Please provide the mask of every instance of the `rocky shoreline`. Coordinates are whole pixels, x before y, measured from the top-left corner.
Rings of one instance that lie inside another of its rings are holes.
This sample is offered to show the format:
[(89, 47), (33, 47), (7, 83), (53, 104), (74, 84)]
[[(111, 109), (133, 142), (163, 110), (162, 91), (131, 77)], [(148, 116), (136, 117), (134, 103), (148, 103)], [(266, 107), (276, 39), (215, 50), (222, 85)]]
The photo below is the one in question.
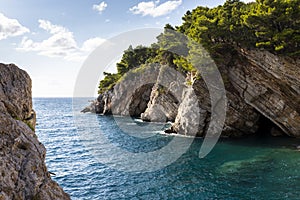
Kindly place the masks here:
[(0, 199), (3, 200), (17, 199), (15, 200), (24, 199), (65, 200), (70, 198), (56, 182), (52, 180), (45, 163), (46, 150), (43, 144), (39, 142), (34, 130), (36, 121), (35, 113), (32, 107), (31, 80), (28, 74), (13, 64), (6, 65), (0, 63), (0, 161)]
[[(273, 136), (281, 136), (285, 135), (300, 138), (300, 69), (300, 60), (276, 55), (267, 51), (259, 50), (251, 50), (239, 48), (232, 51), (224, 53), (222, 62), (216, 63), (225, 83), (227, 102), (227, 108), (225, 124), (222, 133), (222, 137), (241, 137), (246, 135), (261, 134), (269, 134)], [(127, 72), (125, 78), (118, 82), (113, 89), (100, 94), (96, 100), (89, 106), (82, 111), (100, 114), (109, 114), (139, 117), (145, 121), (156, 122), (164, 122), (169, 121), (173, 122), (172, 128), (165, 132), (188, 135), (192, 132), (197, 132), (196, 136), (201, 137), (207, 135), (208, 125), (211, 120), (211, 106), (209, 92), (205, 83), (202, 79), (196, 79), (193, 74), (183, 74), (183, 76), (177, 76), (173, 74), (164, 75), (165, 71), (164, 67), (158, 66), (151, 64), (137, 76), (136, 72)], [(172, 76), (176, 76), (177, 80), (171, 79)], [(128, 88), (132, 91), (128, 93)]]

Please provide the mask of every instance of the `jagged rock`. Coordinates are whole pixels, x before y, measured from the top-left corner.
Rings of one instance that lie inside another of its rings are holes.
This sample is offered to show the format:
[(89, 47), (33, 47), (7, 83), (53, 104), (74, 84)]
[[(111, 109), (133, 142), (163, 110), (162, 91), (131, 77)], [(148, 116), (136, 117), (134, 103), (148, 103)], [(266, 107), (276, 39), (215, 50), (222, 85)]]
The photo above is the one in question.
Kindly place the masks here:
[(31, 80), (27, 73), (14, 65), (8, 65), (0, 64), (0, 161), (0, 199), (43, 199), (47, 200), (58, 199), (71, 199), (62, 189), (57, 183), (52, 180), (45, 164), (46, 149), (38, 140), (33, 130), (35, 127), (35, 114), (32, 108), (31, 87)]
[(148, 102), (149, 102), (152, 89), (153, 86), (156, 82), (160, 68), (158, 64), (152, 64), (136, 70), (133, 70), (127, 73), (118, 84), (116, 84), (113, 90), (107, 91), (99, 95), (97, 99), (92, 104), (85, 108), (82, 112), (94, 112), (100, 114), (110, 114), (128, 116), (139, 116), (146, 110)]
[(97, 99), (97, 101), (95, 101), (95, 113), (100, 114), (111, 114), (111, 102), (112, 96), (113, 91), (111, 90), (104, 93), (105, 94), (100, 94)]
[(185, 85), (185, 76), (181, 74), (172, 68), (166, 66), (162, 66), (159, 73), (156, 83), (152, 89), (150, 100), (144, 113), (142, 113), (141, 118), (146, 121), (159, 122), (163, 122), (170, 121), (174, 122), (178, 112), (178, 108), (182, 100), (182, 94), (183, 90), (186, 86)]
[[(208, 126), (211, 121), (211, 106), (209, 93), (206, 85), (203, 80), (196, 80), (191, 87), (190, 86), (184, 94), (182, 103), (180, 105), (177, 116), (175, 122), (171, 129), (180, 134), (186, 135), (190, 135), (203, 136), (207, 134)], [(225, 123), (222, 133), (222, 137), (238, 137), (243, 135), (255, 133), (258, 128), (257, 123), (260, 115), (251, 107), (244, 102), (238, 96), (231, 92), (227, 91), (227, 109)]]
[(0, 112), (7, 113), (15, 119), (21, 120), (28, 124), (33, 128), (35, 127), (36, 119), (35, 113), (32, 108), (31, 89), (32, 85), (31, 80), (27, 73), (25, 71), (18, 69), (14, 64), (8, 65), (0, 64), (1, 71), (0, 76)]
[(108, 91), (107, 91), (104, 93), (99, 95), (96, 100), (92, 101), (88, 106), (84, 108), (81, 112), (85, 113), (90, 112), (90, 113), (103, 114), (111, 114), (111, 106), (112, 90)]
[[(260, 126), (264, 126), (260, 120), (264, 118), (268, 119), (272, 124), (268, 131), (272, 135), (282, 135), (283, 132), (289, 136), (300, 137), (300, 69), (300, 59), (294, 60), (290, 58), (277, 56), (266, 51), (238, 49), (234, 51), (222, 52), (223, 60), (217, 64), (225, 83), (227, 102), (226, 118), (222, 133), (223, 137), (237, 137), (257, 133)], [(99, 96), (97, 104), (99, 108), (108, 106), (113, 114), (122, 115), (141, 116), (144, 121), (157, 121), (161, 122), (170, 121), (176, 121), (167, 132), (176, 132), (180, 134), (191, 135), (204, 136), (207, 132), (211, 118), (211, 107), (210, 96), (206, 84), (203, 80), (192, 80), (192, 87), (185, 87), (185, 81), (182, 75), (177, 75), (176, 81), (171, 81), (174, 76), (173, 72), (165, 73), (165, 67), (153, 65), (149, 68), (139, 68), (127, 73), (123, 79), (114, 88), (107, 103), (101, 100), (104, 98)]]
[(248, 50), (240, 50), (232, 65), (228, 66), (228, 76), (230, 81), (244, 101), (255, 109), (271, 121), (284, 132), (289, 136), (300, 137), (300, 60), (294, 60), (290, 58), (277, 56), (266, 51)]
[(141, 113), (142, 113), (146, 110), (147, 106), (148, 101), (149, 102), (151, 91), (153, 84), (146, 84), (148, 85), (144, 85), (139, 88), (132, 94), (131, 101), (129, 108), (129, 115), (133, 117), (140, 117)]
[(183, 100), (179, 107), (178, 112), (178, 114), (175, 120), (175, 122), (171, 129), (172, 130), (179, 134), (194, 136), (201, 136), (206, 123), (205, 120), (208, 113), (204, 110), (199, 107), (197, 102), (198, 102), (197, 96), (195, 95), (194, 90), (191, 86), (189, 88), (185, 90), (183, 96)]
[(156, 82), (159, 72), (160, 66), (157, 64), (153, 64), (151, 65), (145, 66), (141, 68), (127, 72), (119, 83), (115, 85), (113, 94), (111, 100), (111, 108), (112, 114), (117, 115), (129, 116), (131, 114), (138, 116), (146, 110), (146, 106), (139, 106), (142, 105), (147, 105), (150, 98), (151, 89)]
[(89, 112), (92, 113), (96, 113), (96, 104), (99, 103), (95, 100), (91, 102), (89, 106), (85, 107), (81, 112), (85, 113)]
[(223, 129), (222, 136), (231, 137), (240, 137), (246, 135), (250, 135), (256, 133), (259, 127), (259, 123), (260, 115), (256, 110), (244, 102), (242, 98), (240, 97), (235, 93), (234, 93), (227, 91), (227, 108), (225, 124)]
[[(228, 79), (226, 85), (227, 99), (228, 103), (225, 124), (222, 132), (222, 136), (232, 136), (237, 137), (255, 133), (259, 127), (265, 125), (258, 122), (261, 114), (275, 124), (270, 129), (270, 134), (275, 136), (282, 135), (282, 131), (289, 136), (300, 137), (300, 69), (300, 61), (277, 56), (265, 51), (243, 50), (236, 51), (234, 55), (227, 56), (228, 61), (218, 66), (222, 75)], [(199, 103), (199, 120), (191, 117), (195, 111), (195, 105), (190, 104), (190, 98), (195, 98), (188, 93), (188, 97), (184, 98), (176, 119), (172, 129), (181, 134), (187, 134), (189, 129), (193, 130), (198, 127), (197, 135), (202, 136), (206, 134), (204, 129), (210, 121), (208, 117), (210, 112), (208, 99), (209, 95), (205, 90), (205, 85), (200, 82), (194, 82), (193, 87)], [(208, 114), (206, 116), (204, 110)]]

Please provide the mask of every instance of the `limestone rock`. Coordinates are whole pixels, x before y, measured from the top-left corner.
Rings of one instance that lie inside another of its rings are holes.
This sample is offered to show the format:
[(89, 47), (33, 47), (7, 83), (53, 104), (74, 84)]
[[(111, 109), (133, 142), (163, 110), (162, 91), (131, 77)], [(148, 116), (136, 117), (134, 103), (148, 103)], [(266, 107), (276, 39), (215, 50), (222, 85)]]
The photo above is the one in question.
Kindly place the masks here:
[(31, 89), (32, 85), (31, 80), (27, 73), (25, 71), (18, 69), (14, 64), (8, 65), (0, 64), (1, 71), (0, 76), (0, 111), (8, 114), (14, 118), (23, 121), (28, 124), (34, 129), (36, 121), (36, 118), (34, 110), (32, 108)]
[[(211, 121), (211, 109), (210, 96), (206, 85), (203, 80), (196, 80), (191, 87), (189, 87), (183, 95), (183, 100), (179, 107), (178, 114), (174, 123), (171, 129), (180, 134), (198, 136), (205, 136), (207, 133), (209, 125)], [(239, 137), (243, 135), (251, 134), (255, 133), (258, 128), (257, 123), (260, 115), (253, 108), (247, 104), (233, 92), (227, 91), (227, 109), (225, 122), (222, 133), (222, 137)]]
[(172, 126), (172, 130), (177, 133), (180, 134), (192, 136), (201, 136), (203, 133), (204, 128), (206, 124), (206, 118), (208, 114), (205, 110), (200, 108), (198, 105), (198, 101), (197, 97), (194, 92), (194, 89), (191, 87), (185, 90), (183, 94), (183, 100), (179, 107), (177, 116), (174, 125)]
[(159, 122), (163, 122), (170, 121), (174, 122), (177, 115), (179, 105), (182, 101), (182, 94), (185, 87), (185, 76), (172, 68), (166, 66), (162, 66), (159, 73), (157, 80), (152, 90), (150, 100), (144, 113), (142, 113), (141, 118), (146, 121)]
[(81, 112), (85, 113), (90, 112), (90, 113), (103, 114), (110, 114), (111, 112), (111, 105), (112, 91), (108, 91), (104, 93), (99, 95), (97, 99), (91, 102), (89, 106), (85, 107)]
[(47, 200), (54, 199), (71, 199), (62, 189), (57, 183), (52, 180), (45, 164), (46, 149), (38, 140), (33, 130), (35, 126), (35, 114), (32, 108), (31, 87), (31, 80), (27, 73), (14, 65), (8, 65), (0, 64), (0, 161), (0, 199), (43, 199)]
[[(265, 51), (249, 50), (236, 50), (234, 55), (224, 55), (227, 61), (218, 65), (222, 74), (226, 79), (226, 94), (228, 103), (227, 108), (225, 124), (222, 132), (222, 136), (230, 136), (239, 137), (244, 135), (256, 133), (259, 127), (266, 125), (259, 122), (261, 115), (268, 119), (274, 124), (270, 129), (270, 134), (275, 136), (282, 135), (283, 132), (289, 136), (300, 137), (300, 69), (300, 61), (284, 57), (280, 57)], [(210, 121), (209, 115), (210, 111), (209, 94), (205, 88), (205, 84), (198, 81), (193, 84), (193, 89), (197, 97), (199, 111), (198, 116), (200, 116), (199, 120), (192, 117), (196, 106), (190, 103), (190, 99), (194, 97), (187, 93), (188, 97), (184, 98), (172, 129), (181, 134), (186, 134), (188, 129), (194, 130), (198, 126), (197, 135), (202, 136), (206, 134), (205, 129)], [(204, 115), (205, 111), (208, 115)]]
[(273, 122), (278, 127), (289, 136), (300, 137), (300, 60), (294, 60), (289, 58), (277, 56), (266, 51), (240, 50), (238, 55), (232, 65), (228, 66), (229, 78), (232, 84), (246, 103), (256, 109), (260, 113)]
[(130, 115), (134, 116), (138, 116), (145, 111), (148, 102), (150, 98), (151, 90), (153, 86), (156, 82), (159, 72), (160, 65), (156, 64), (146, 66), (142, 67), (135, 70), (132, 70), (126, 73), (122, 79), (114, 88), (114, 89), (111, 101), (111, 108), (112, 114), (117, 115), (129, 116)]
[[(262, 125), (261, 119), (268, 119), (272, 124), (268, 131), (270, 135), (278, 136), (284, 133), (293, 137), (300, 137), (300, 59), (294, 59), (278, 56), (266, 51), (255, 50), (235, 49), (234, 51), (222, 52), (222, 62), (218, 61), (217, 65), (225, 83), (227, 102), (226, 118), (222, 133), (223, 137), (239, 137), (256, 133)], [(91, 110), (97, 110), (101, 113), (110, 113), (120, 115), (140, 116), (144, 121), (157, 121), (161, 122), (170, 121), (176, 121), (168, 132), (176, 132), (180, 134), (202, 136), (206, 135), (212, 115), (210, 97), (206, 84), (203, 80), (193, 79), (191, 87), (186, 87), (184, 77), (189, 75), (169, 71), (166, 67), (153, 64), (146, 67), (141, 67), (127, 73), (117, 85), (110, 91), (99, 96)]]
[(153, 85), (155, 84), (158, 76), (159, 70), (159, 64), (154, 64), (133, 70), (127, 73), (112, 90), (111, 90), (99, 95), (97, 99), (90, 105), (81, 112), (93, 112), (99, 114), (111, 114), (118, 115), (139, 117), (146, 109), (149, 101)]

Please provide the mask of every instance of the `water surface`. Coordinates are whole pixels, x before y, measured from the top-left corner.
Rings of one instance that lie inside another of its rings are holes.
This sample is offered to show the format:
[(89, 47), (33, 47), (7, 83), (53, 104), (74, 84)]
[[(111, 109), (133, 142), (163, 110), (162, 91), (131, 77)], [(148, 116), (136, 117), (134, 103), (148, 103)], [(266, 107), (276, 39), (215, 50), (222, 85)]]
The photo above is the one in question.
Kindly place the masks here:
[[(146, 153), (158, 150), (169, 144), (174, 136), (158, 134), (164, 126), (163, 124), (132, 123), (125, 118), (120, 120), (127, 130), (132, 130), (132, 133), (124, 133), (116, 124), (114, 118), (107, 116), (97, 116), (90, 114), (75, 113), (80, 115), (80, 120), (74, 120), (72, 109), (72, 98), (34, 98), (34, 107), (37, 113), (37, 121), (36, 132), (40, 140), (47, 148), (46, 162), (49, 170), (57, 175), (53, 177), (73, 199), (209, 199), (300, 199), (300, 153), (289, 147), (300, 144), (299, 140), (288, 139), (252, 138), (219, 141), (213, 151), (203, 159), (197, 158), (202, 141), (201, 139), (195, 139), (190, 147), (176, 162), (162, 169), (152, 172), (140, 172), (136, 173), (117, 170), (116, 168), (101, 163), (101, 154), (91, 150), (95, 148), (100, 150), (106, 147), (94, 137), (100, 126), (104, 135), (112, 144), (129, 152), (136, 153), (142, 152)], [(105, 155), (107, 159), (111, 159), (112, 163), (121, 155), (116, 151), (111, 151), (111, 156)], [(81, 99), (75, 109), (83, 108), (87, 103), (87, 99)], [(78, 122), (89, 126), (89, 129), (77, 128)], [(180, 137), (183, 143), (191, 138)], [(163, 155), (162, 159), (167, 159), (169, 155)], [(144, 125), (143, 132), (139, 130)], [(136, 165), (142, 164), (136, 161)]]

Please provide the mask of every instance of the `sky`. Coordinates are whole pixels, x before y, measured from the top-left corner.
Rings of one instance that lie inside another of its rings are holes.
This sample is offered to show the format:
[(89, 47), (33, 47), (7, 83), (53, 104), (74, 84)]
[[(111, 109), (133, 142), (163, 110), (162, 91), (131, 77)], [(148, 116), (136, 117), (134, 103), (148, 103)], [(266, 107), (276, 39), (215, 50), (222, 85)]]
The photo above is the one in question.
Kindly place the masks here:
[(168, 23), (174, 26), (182, 23), (181, 19), (187, 10), (191, 10), (201, 5), (211, 7), (218, 5), (223, 4), (225, 0), (158, 0), (154, 1), (148, 0), (143, 1), (133, 0), (76, 0), (72, 1), (62, 0), (0, 0), (0, 62), (8, 64), (13, 63), (28, 72), (31, 77), (33, 84), (33, 97), (72, 97), (76, 78), (80, 69), (88, 55), (98, 46), (103, 42), (126, 31), (145, 28), (163, 28)]

